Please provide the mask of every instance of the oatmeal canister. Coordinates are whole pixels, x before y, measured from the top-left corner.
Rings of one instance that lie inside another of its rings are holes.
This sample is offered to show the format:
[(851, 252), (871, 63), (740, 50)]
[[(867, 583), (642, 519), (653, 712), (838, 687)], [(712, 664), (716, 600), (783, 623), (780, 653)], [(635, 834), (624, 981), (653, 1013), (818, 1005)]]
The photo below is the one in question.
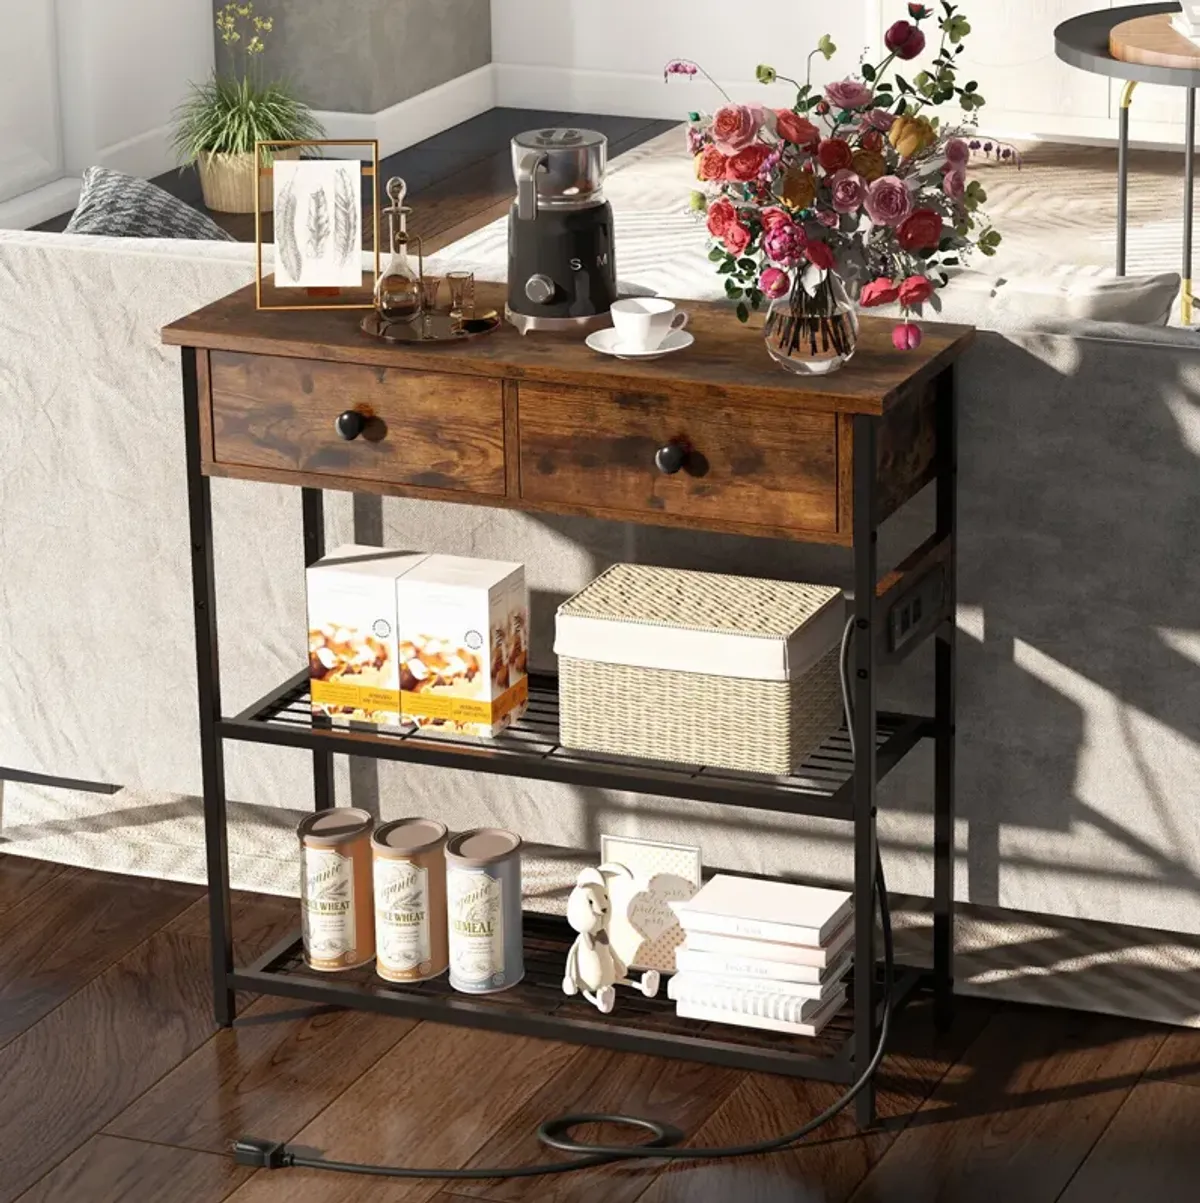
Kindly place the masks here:
[(450, 984), (457, 990), (469, 993), (495, 992), (515, 985), (524, 975), (522, 932), (522, 891), (520, 859), (521, 837), (507, 831), (487, 828), (457, 834), (446, 844), (446, 858)]
[(446, 897), (445, 825), (429, 819), (405, 818), (379, 826), (372, 837), (376, 947), (376, 971), (382, 979), (398, 982), (424, 980), (444, 973), (448, 964)]
[(373, 959), (375, 948), (372, 883), (371, 834), (375, 822), (370, 812), (355, 808), (336, 808), (309, 815), (297, 826), (301, 847), (301, 879), (303, 940), (306, 963), (315, 970), (334, 971), (365, 965)]

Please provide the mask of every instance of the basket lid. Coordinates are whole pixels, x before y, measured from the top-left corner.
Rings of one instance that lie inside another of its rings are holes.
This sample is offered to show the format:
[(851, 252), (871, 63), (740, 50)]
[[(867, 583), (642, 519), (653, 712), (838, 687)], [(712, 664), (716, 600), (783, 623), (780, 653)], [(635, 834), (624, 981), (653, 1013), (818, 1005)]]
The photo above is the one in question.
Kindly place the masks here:
[(556, 620), (555, 652), (558, 656), (633, 666), (749, 679), (790, 680), (804, 674), (840, 641), (845, 617), (844, 592), (834, 587), (630, 564), (616, 564), (559, 607)]

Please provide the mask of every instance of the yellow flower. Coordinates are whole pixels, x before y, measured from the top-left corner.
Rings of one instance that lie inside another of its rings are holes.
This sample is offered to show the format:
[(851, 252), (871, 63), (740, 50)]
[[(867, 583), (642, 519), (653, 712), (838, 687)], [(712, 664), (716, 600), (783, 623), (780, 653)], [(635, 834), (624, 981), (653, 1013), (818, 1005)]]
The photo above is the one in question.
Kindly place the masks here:
[(810, 208), (815, 201), (816, 187), (812, 173), (793, 169), (784, 178), (778, 193), (780, 200), (791, 209), (800, 210)]
[(903, 158), (912, 157), (936, 141), (936, 133), (927, 118), (902, 116), (894, 120), (888, 134), (889, 142)]
[(862, 148), (854, 152), (852, 162), (853, 170), (867, 182), (871, 182), (882, 177), (887, 172), (886, 161), (883, 155), (879, 152)]

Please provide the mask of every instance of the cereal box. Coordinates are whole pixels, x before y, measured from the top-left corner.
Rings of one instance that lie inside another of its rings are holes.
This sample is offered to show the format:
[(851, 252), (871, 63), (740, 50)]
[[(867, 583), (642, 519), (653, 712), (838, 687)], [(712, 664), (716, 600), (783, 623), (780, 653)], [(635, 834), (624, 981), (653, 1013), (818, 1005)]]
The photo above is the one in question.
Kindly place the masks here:
[(397, 643), (403, 720), (441, 734), (491, 737), (519, 719), (527, 703), (528, 598), (523, 565), (433, 554), (396, 580)]
[(389, 728), (401, 727), (400, 672), (396, 634), (396, 581), (427, 557), (347, 543), (307, 569), (310, 691), (313, 714), (343, 726), (362, 722)]

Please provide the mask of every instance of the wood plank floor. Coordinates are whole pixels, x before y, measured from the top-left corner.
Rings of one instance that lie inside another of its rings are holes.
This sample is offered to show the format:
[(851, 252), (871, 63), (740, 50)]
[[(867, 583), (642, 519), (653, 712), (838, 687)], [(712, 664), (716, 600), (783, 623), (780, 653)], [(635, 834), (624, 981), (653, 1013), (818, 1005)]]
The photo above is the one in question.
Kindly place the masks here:
[[(0, 855), (0, 1029), (9, 1034), (0, 1054), (0, 1203), (163, 1201), (167, 1203), (467, 1203), (928, 1203), (1194, 1203), (1200, 1192), (1200, 1035), (1126, 1020), (962, 999), (953, 1031), (935, 1036), (926, 1004), (916, 1003), (901, 1018), (879, 1078), (881, 1123), (863, 1134), (843, 1115), (806, 1144), (769, 1156), (675, 1167), (609, 1166), (571, 1175), (512, 1181), (392, 1181), (296, 1170), (255, 1173), (233, 1165), (227, 1146), (239, 1134), (278, 1139), (347, 1159), (453, 1168), (550, 1161), (532, 1135), (540, 1119), (568, 1110), (627, 1109), (679, 1126), (694, 1145), (741, 1143), (794, 1127), (835, 1098), (834, 1087), (652, 1058), (306, 1006), (282, 1000), (246, 998), (235, 1028), (216, 1031), (210, 1018), (204, 896), (195, 888), (38, 864)], [(234, 907), (240, 957), (251, 957), (296, 923), (295, 901), (239, 894)]]

